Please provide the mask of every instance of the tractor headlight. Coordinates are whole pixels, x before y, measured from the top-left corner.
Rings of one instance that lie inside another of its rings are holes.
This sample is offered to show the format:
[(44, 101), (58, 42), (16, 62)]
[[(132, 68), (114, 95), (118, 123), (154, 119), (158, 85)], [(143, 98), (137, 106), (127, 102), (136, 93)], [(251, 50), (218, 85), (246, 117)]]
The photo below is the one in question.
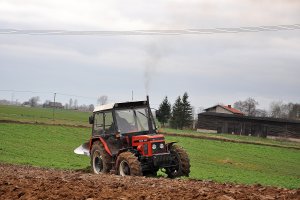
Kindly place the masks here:
[(153, 144), (152, 147), (153, 151), (154, 150), (157, 148), (156, 144)]
[(159, 149), (163, 149), (164, 148), (164, 144), (162, 142), (159, 147), (161, 148)]

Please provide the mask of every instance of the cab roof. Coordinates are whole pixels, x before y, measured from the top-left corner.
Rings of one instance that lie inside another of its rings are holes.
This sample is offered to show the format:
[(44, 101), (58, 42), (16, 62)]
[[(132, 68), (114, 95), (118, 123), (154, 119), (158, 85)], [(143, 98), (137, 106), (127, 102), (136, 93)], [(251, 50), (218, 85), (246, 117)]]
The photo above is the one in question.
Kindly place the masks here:
[(106, 110), (111, 110), (115, 108), (125, 108), (138, 107), (145, 106), (147, 105), (147, 101), (130, 101), (128, 102), (112, 103), (107, 104), (98, 106), (96, 106), (93, 112), (105, 111)]

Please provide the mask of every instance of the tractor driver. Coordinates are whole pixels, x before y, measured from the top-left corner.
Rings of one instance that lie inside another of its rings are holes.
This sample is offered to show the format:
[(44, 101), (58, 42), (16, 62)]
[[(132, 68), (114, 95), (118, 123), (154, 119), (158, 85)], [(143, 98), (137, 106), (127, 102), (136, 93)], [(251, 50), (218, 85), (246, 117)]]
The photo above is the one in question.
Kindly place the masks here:
[(121, 133), (127, 133), (131, 131), (132, 129), (132, 125), (130, 125), (130, 123), (124, 118), (120, 117), (119, 113), (117, 111), (116, 113), (116, 118), (118, 127)]

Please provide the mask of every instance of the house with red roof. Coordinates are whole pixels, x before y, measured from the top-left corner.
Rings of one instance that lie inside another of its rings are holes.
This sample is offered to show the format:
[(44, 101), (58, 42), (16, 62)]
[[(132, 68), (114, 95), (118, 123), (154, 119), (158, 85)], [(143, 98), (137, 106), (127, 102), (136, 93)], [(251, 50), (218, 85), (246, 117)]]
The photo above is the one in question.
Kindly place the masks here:
[(225, 106), (223, 105), (217, 105), (208, 108), (204, 110), (207, 112), (212, 112), (219, 113), (230, 114), (239, 115), (243, 115), (245, 114), (241, 112), (241, 111), (234, 108), (230, 105)]

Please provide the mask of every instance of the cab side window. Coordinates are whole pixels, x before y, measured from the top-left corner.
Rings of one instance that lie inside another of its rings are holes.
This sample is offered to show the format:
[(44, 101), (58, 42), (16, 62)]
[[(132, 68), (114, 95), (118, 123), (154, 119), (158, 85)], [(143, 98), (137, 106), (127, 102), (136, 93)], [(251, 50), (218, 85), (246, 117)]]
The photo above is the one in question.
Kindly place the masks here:
[(96, 113), (94, 119), (94, 134), (99, 134), (103, 133), (104, 126), (103, 113)]
[(105, 130), (106, 133), (113, 133), (114, 131), (114, 124), (112, 112), (105, 112), (104, 114)]

